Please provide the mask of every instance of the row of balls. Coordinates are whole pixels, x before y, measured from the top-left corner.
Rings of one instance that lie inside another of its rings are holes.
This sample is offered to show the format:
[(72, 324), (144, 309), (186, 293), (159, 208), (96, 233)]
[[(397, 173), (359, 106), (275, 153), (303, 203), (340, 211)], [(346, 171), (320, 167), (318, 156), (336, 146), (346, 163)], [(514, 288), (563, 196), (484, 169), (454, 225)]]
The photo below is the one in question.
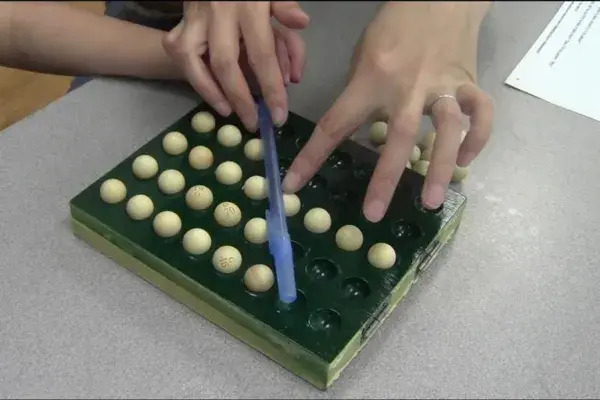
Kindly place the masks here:
[[(165, 238), (173, 237), (181, 231), (182, 225), (181, 218), (173, 211), (162, 211), (155, 216), (153, 222), (153, 229), (158, 236)], [(362, 247), (364, 240), (363, 234), (359, 228), (353, 225), (344, 225), (336, 231), (335, 242), (340, 249), (347, 251), (356, 251)], [(327, 232), (331, 227), (332, 222), (330, 214), (324, 208), (316, 207), (309, 210), (304, 216), (303, 222), (306, 229), (315, 234), (321, 234)], [(233, 227), (239, 224), (242, 218), (242, 210), (234, 203), (227, 201), (218, 204), (215, 208), (213, 214), (215, 221), (222, 227)], [(126, 212), (133, 220), (141, 220), (149, 218), (154, 213), (154, 206), (152, 200), (144, 194), (138, 194), (131, 197), (126, 203)], [(376, 267), (382, 269), (392, 268), (396, 261), (396, 255), (394, 249), (386, 243), (378, 243), (369, 250), (369, 262)], [(186, 202), (189, 207), (196, 210), (205, 210), (212, 204), (213, 196), (209, 188), (200, 184), (189, 189), (186, 195)], [(264, 244), (268, 240), (267, 231), (267, 224), (265, 219), (256, 217), (251, 219), (245, 224), (243, 232), (246, 240), (254, 244)], [(183, 244), (186, 251), (194, 255), (201, 255), (210, 249), (210, 236), (196, 232), (188, 240), (184, 239)], [(120, 191), (121, 202), (125, 197), (124, 191), (125, 187), (120, 180), (108, 179), (101, 185), (100, 193), (103, 200), (110, 199), (112, 204), (116, 203), (115, 191)], [(300, 199), (295, 195), (285, 195), (284, 196), (284, 208), (287, 216), (294, 216), (300, 211), (301, 205)]]
[[(241, 253), (235, 247), (226, 245), (218, 248), (213, 255), (212, 261), (215, 268), (221, 273), (233, 273), (241, 266), (242, 260)], [(192, 228), (184, 234), (182, 243), (185, 250), (191, 255), (201, 255), (205, 253), (211, 248), (212, 242), (210, 235), (202, 228)], [(379, 269), (388, 269), (395, 265), (397, 259), (395, 251), (389, 244), (380, 242), (373, 245), (369, 248), (367, 255), (368, 262), (373, 266)], [(173, 237), (181, 231), (181, 221), (178, 215), (171, 211), (164, 211), (156, 215), (153, 224), (153, 228), (158, 235), (164, 237)], [(335, 237), (338, 247), (347, 251), (356, 251), (363, 245), (363, 235), (358, 227), (351, 225), (346, 225), (338, 229)], [(249, 220), (244, 227), (244, 236), (248, 242), (255, 244), (264, 244), (268, 240), (266, 220), (256, 217)], [(311, 209), (305, 216), (305, 221), (315, 217), (314, 211), (318, 209)], [(231, 203), (222, 203), (224, 210), (228, 207), (238, 207)], [(240, 209), (235, 209), (234, 214)]]
[[(171, 131), (164, 136), (162, 142), (162, 147), (165, 152), (172, 156), (177, 156), (183, 154), (189, 147), (187, 137), (179, 131)], [(234, 147), (240, 144), (242, 140), (242, 135), (239, 129), (232, 125), (225, 125), (218, 130), (217, 137), (217, 141), (225, 147)], [(205, 165), (208, 161), (212, 161), (212, 152), (208, 153), (205, 150), (211, 150), (203, 146), (196, 146), (190, 153), (189, 159), (190, 165), (196, 169), (205, 169), (209, 167), (212, 162), (207, 166)], [(263, 159), (264, 155), (261, 138), (251, 138), (244, 146), (244, 153), (247, 158), (253, 161), (259, 161)], [(193, 151), (197, 148), (201, 149)]]
[[(419, 144), (414, 146), (408, 161), (406, 167), (426, 177), (435, 140), (436, 133), (433, 131), (426, 134)], [(380, 146), (386, 144), (387, 134), (387, 123), (383, 121), (377, 121), (371, 125), (369, 132), (369, 139), (372, 144), (376, 146)], [(458, 183), (464, 180), (468, 174), (468, 167), (462, 167), (455, 165), (452, 177), (452, 182)], [(461, 144), (466, 135), (466, 131), (462, 131)]]

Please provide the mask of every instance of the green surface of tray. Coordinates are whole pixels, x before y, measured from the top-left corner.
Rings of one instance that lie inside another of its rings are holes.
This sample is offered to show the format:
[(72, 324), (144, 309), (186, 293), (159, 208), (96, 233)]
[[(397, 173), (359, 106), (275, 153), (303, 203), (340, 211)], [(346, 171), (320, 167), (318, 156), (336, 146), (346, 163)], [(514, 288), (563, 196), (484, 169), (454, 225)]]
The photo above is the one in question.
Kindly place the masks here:
[[(293, 243), (298, 300), (289, 307), (278, 303), (276, 285), (264, 294), (251, 294), (243, 284), (243, 276), (248, 267), (257, 264), (273, 265), (267, 244), (258, 245), (247, 242), (243, 233), (245, 222), (254, 217), (264, 217), (269, 200), (255, 201), (245, 197), (242, 188), (245, 180), (254, 175), (264, 176), (264, 161), (252, 161), (244, 156), (243, 145), (254, 136), (246, 133), (236, 117), (223, 118), (204, 105), (200, 105), (165, 130), (71, 200), (71, 215), (75, 232), (86, 241), (214, 322), (320, 388), (328, 387), (408, 290), (421, 269), (425, 267), (456, 230), (466, 201), (463, 195), (449, 190), (443, 207), (435, 212), (422, 210), (418, 199), (424, 178), (410, 169), (404, 173), (386, 217), (377, 224), (369, 223), (362, 214), (362, 201), (378, 154), (349, 140), (339, 147), (308, 185), (298, 193), (303, 207), (298, 214), (287, 219)], [(315, 124), (291, 112), (288, 123), (276, 133), (282, 175), (314, 129)], [(224, 244), (236, 247), (243, 256), (242, 268), (228, 275), (217, 272), (211, 262), (213, 251)], [(200, 256), (192, 256), (184, 250), (181, 241), (183, 234), (191, 228), (203, 228), (212, 236), (211, 250)], [(152, 219), (157, 213), (167, 210), (175, 212), (182, 219), (182, 230), (174, 238), (160, 238), (153, 230)], [(372, 245), (379, 242), (388, 243), (396, 250), (397, 263), (388, 270), (375, 269), (367, 260), (367, 252)], [(346, 224), (356, 225), (364, 234), (364, 243), (359, 250), (351, 252), (339, 250), (334, 239), (337, 229)], [(333, 225), (325, 234), (310, 233), (303, 225), (304, 214), (313, 207), (322, 207), (330, 213)], [(215, 196), (211, 207), (203, 211), (192, 210), (185, 204), (186, 189), (199, 184), (209, 187)], [(213, 214), (214, 206), (227, 200), (238, 205), (242, 212), (242, 221), (234, 227), (224, 228), (216, 223)], [(137, 194), (146, 194), (154, 203), (154, 214), (146, 220), (134, 221), (127, 214), (125, 206), (128, 199)], [(176, 195), (165, 195), (158, 189), (157, 176), (166, 169), (176, 169), (186, 177), (185, 189)], [(118, 204), (105, 204), (100, 197), (100, 186), (108, 178), (120, 179), (127, 187), (127, 198)], [(141, 180), (132, 175), (132, 161), (141, 154), (149, 154), (159, 162), (159, 172), (153, 179)], [(239, 183), (229, 186), (217, 183), (214, 169), (223, 161), (235, 161), (242, 168), (243, 176)], [(204, 145), (212, 150), (215, 159), (212, 167), (203, 171), (192, 169), (187, 161), (189, 152), (195, 145)], [(187, 137), (188, 150), (177, 156), (168, 155), (162, 148), (162, 138), (170, 131), (179, 131)], [(237, 125), (244, 135), (242, 143), (234, 148), (226, 148), (217, 142), (216, 131), (225, 124)], [(200, 134), (191, 129), (191, 119), (198, 111), (209, 111), (216, 118), (216, 128), (209, 134)]]

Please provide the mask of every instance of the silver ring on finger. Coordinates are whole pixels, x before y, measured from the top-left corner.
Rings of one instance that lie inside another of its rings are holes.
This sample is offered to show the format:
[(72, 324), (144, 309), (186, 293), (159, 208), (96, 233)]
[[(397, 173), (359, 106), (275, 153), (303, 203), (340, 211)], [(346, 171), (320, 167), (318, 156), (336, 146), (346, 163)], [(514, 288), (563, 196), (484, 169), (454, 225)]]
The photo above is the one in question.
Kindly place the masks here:
[(433, 108), (437, 102), (443, 99), (449, 99), (458, 102), (458, 101), (454, 95), (448, 94), (443, 94), (438, 96), (432, 101), (427, 110), (427, 114), (431, 115)]

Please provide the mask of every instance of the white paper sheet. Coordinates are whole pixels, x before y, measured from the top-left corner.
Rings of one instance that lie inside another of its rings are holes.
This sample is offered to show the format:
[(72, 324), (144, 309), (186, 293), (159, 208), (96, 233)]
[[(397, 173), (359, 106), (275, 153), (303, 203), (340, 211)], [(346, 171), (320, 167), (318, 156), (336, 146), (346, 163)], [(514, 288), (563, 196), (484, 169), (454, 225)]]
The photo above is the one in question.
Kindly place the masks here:
[(564, 3), (537, 40), (504, 83), (508, 85), (559, 106), (594, 119), (600, 122), (600, 2), (586, 1), (579, 2), (569, 1)]

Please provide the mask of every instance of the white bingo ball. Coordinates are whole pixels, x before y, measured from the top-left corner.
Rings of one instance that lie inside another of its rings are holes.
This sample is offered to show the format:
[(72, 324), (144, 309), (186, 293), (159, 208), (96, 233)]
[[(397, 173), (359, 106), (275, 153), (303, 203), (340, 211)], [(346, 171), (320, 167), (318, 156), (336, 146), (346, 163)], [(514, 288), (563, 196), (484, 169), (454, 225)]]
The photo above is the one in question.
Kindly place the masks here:
[(232, 273), (238, 270), (242, 263), (242, 256), (240, 252), (234, 247), (227, 245), (220, 247), (213, 253), (212, 261), (214, 268), (218, 271), (222, 273)]
[(259, 161), (263, 159), (264, 155), (262, 140), (257, 138), (253, 138), (248, 141), (244, 147), (244, 153), (247, 158), (253, 161)]
[(299, 198), (296, 194), (283, 194), (283, 199), (285, 215), (288, 217), (292, 217), (296, 215), (300, 210), (301, 206), (301, 202)]
[(423, 150), (421, 154), (420, 160), (427, 161), (431, 161), (432, 150), (433, 150), (432, 148), (428, 148), (424, 150)]
[(363, 242), (363, 235), (360, 229), (353, 225), (345, 225), (340, 228), (336, 233), (335, 239), (337, 244), (340, 249), (347, 251), (356, 251), (362, 246)]
[(389, 244), (385, 243), (376, 243), (369, 249), (367, 257), (370, 264), (376, 268), (381, 269), (389, 269), (395, 264), (396, 260), (396, 254), (394, 249)]
[(418, 146), (413, 146), (413, 149), (409, 159), (411, 163), (415, 163), (420, 160), (421, 155), (421, 151)]
[(208, 148), (204, 146), (196, 146), (189, 152), (188, 159), (189, 165), (193, 168), (197, 170), (203, 170), (207, 169), (213, 165), (214, 157), (212, 151)]
[(242, 135), (240, 131), (236, 126), (232, 125), (224, 125), (218, 130), (217, 135), (217, 141), (222, 145), (226, 147), (234, 147), (240, 144), (242, 140)]
[(467, 177), (468, 173), (468, 167), (461, 167), (457, 165), (456, 165), (453, 172), (452, 177), (452, 182), (453, 182), (457, 183), (462, 181)]
[(262, 200), (268, 197), (268, 189), (267, 182), (265, 178), (261, 176), (256, 175), (247, 179), (244, 184), (243, 189), (244, 194), (249, 198), (253, 200)]
[(194, 115), (191, 122), (192, 129), (198, 133), (207, 133), (211, 131), (215, 128), (215, 119), (212, 114), (208, 112), (202, 111), (204, 112), (199, 112)]
[(382, 145), (386, 143), (387, 133), (387, 123), (382, 121), (377, 121), (372, 124), (369, 131), (369, 139), (372, 144), (377, 146)]
[(214, 213), (214, 217), (217, 222), (220, 225), (224, 227), (232, 227), (236, 225), (241, 221), (242, 215), (240, 208), (235, 204), (231, 202), (222, 202), (215, 207)]
[(261, 244), (265, 243), (268, 239), (267, 232), (267, 224), (265, 219), (256, 217), (249, 220), (246, 224), (244, 228), (244, 235), (246, 239), (251, 243), (256, 244)]
[(211, 190), (207, 187), (203, 185), (195, 185), (188, 190), (186, 194), (185, 201), (189, 208), (199, 211), (204, 210), (208, 208), (212, 205), (213, 199), (213, 194)]
[(161, 192), (168, 195), (174, 194), (179, 192), (183, 190), (185, 186), (185, 179), (182, 173), (177, 170), (170, 169), (164, 171), (159, 175), (158, 180), (158, 185)]
[(135, 176), (140, 179), (148, 179), (154, 177), (158, 171), (159, 166), (156, 160), (152, 157), (148, 155), (140, 155), (133, 161), (132, 166), (132, 170)]
[(327, 231), (331, 226), (332, 221), (330, 215), (326, 210), (322, 208), (317, 207), (313, 208), (306, 213), (304, 217), (304, 224), (307, 230), (313, 233), (323, 233)]
[(182, 224), (180, 219), (178, 215), (171, 211), (162, 211), (156, 215), (153, 221), (153, 227), (156, 234), (161, 237), (166, 238), (172, 237), (176, 235), (180, 232)]
[(420, 148), (423, 150), (434, 147), (433, 146), (435, 141), (436, 133), (435, 131), (431, 131), (426, 134), (419, 144)]
[(426, 177), (428, 169), (429, 165), (429, 161), (419, 160), (413, 165), (412, 169), (416, 172)]
[(181, 154), (187, 150), (188, 144), (186, 137), (182, 133), (175, 131), (166, 134), (163, 139), (162, 144), (165, 152), (171, 155), (177, 155)]
[(218, 166), (215, 171), (215, 174), (218, 182), (227, 185), (232, 185), (240, 181), (242, 177), (242, 171), (240, 167), (237, 163), (230, 161), (225, 161)]
[(211, 236), (204, 229), (198, 228), (194, 228), (189, 230), (184, 234), (182, 243), (185, 250), (189, 253), (193, 255), (200, 255), (206, 253), (210, 248), (212, 244)]
[(268, 291), (272, 287), (274, 283), (274, 274), (272, 270), (267, 266), (263, 264), (257, 264), (252, 266), (245, 272), (244, 277), (244, 283), (248, 290), (252, 292), (260, 293)]
[(121, 181), (117, 179), (112, 178), (103, 182), (100, 188), (100, 196), (103, 201), (110, 204), (115, 204), (120, 202), (124, 200), (127, 194), (127, 190), (125, 184)]
[(127, 203), (126, 208), (127, 213), (132, 219), (137, 220), (142, 220), (146, 219), (150, 217), (154, 211), (154, 206), (152, 200), (147, 196), (142, 194), (138, 194), (130, 198)]

